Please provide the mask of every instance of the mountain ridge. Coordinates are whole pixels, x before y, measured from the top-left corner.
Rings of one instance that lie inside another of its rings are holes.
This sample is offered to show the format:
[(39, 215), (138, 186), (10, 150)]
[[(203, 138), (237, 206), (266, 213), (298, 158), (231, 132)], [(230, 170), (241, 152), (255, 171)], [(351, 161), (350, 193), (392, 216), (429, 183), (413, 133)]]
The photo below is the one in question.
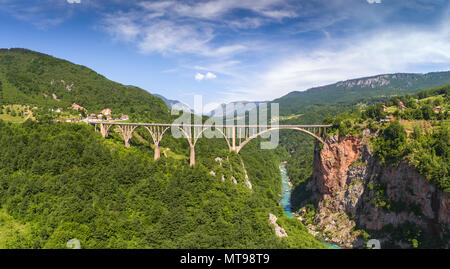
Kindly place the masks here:
[(448, 83), (450, 83), (450, 71), (443, 71), (443, 72), (415, 73), (401, 73), (383, 74), (341, 81), (323, 86), (311, 88), (304, 91), (293, 91), (279, 98), (273, 100), (272, 103), (280, 103), (280, 115), (287, 115), (305, 112), (303, 107), (314, 105), (330, 105), (334, 104), (353, 105), (361, 102), (380, 101), (392, 96), (399, 95), (412, 94), (417, 92), (422, 89), (431, 88)]

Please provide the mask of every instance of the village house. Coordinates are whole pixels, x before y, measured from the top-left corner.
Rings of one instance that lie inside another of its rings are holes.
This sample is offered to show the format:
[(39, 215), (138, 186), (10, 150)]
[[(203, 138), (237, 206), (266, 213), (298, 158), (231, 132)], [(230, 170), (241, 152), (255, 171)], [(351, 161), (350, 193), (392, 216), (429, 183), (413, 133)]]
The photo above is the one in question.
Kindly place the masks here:
[(88, 116), (88, 120), (97, 120), (98, 119), (96, 114), (90, 114), (92, 115)]
[(434, 109), (434, 112), (441, 112), (442, 111), (442, 107), (441, 106), (438, 106), (434, 107), (433, 111)]
[(401, 100), (400, 102), (399, 100), (398, 105), (398, 109), (401, 110), (405, 110), (406, 108), (406, 107)]
[(109, 108), (106, 108), (102, 110), (101, 113), (102, 115), (106, 116), (110, 116), (112, 112), (113, 111)]
[(82, 110), (87, 111), (85, 108), (75, 103), (73, 103), (71, 107), (73, 110), (78, 110), (76, 111)]

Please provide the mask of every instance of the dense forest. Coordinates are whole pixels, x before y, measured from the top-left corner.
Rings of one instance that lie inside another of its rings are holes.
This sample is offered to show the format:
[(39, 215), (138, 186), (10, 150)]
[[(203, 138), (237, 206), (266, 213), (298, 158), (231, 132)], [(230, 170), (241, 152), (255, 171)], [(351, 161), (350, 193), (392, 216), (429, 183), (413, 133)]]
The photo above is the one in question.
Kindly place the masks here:
[[(325, 247), (311, 235), (300, 222), (287, 218), (279, 204), (281, 190), (279, 165), (288, 155), (283, 149), (260, 152), (258, 140), (248, 144), (239, 155), (228, 152), (224, 139), (200, 139), (196, 147), (196, 166), (191, 168), (188, 163), (189, 147), (186, 139), (176, 139), (169, 135), (161, 141), (163, 157), (155, 163), (149, 133), (139, 128), (131, 140), (132, 147), (126, 150), (120, 135), (113, 130), (107, 139), (102, 139), (92, 126), (73, 123), (50, 123), (56, 109), (67, 110), (74, 103), (85, 107), (89, 112), (97, 113), (107, 106), (117, 113), (130, 114), (130, 120), (145, 122), (170, 122), (175, 118), (162, 100), (137, 87), (125, 86), (111, 81), (89, 69), (51, 56), (23, 49), (1, 49), (0, 54), (0, 115), (8, 121), (0, 121), (0, 248), (65, 248), (69, 238), (80, 239), (83, 248), (320, 248)], [(269, 213), (277, 215), (279, 222), (290, 236), (281, 239), (275, 236), (274, 228), (269, 221)]]
[[(17, 223), (17, 230), (7, 236), (0, 232), (0, 247), (13, 248), (64, 248), (67, 241), (72, 238), (80, 239), (83, 248), (322, 248), (321, 244), (297, 221), (288, 219), (278, 205), (280, 189), (280, 176), (278, 167), (282, 153), (267, 151), (263, 154), (258, 154), (259, 148), (257, 143), (250, 143), (242, 152), (242, 157), (228, 152), (225, 147), (214, 150), (213, 145), (221, 142), (208, 139), (201, 140), (200, 146), (205, 153), (199, 154), (197, 166), (191, 169), (185, 159), (163, 158), (156, 162), (152, 160), (151, 148), (136, 140), (133, 148), (125, 149), (119, 139), (114, 136), (105, 140), (90, 127), (83, 124), (48, 124), (29, 121), (22, 124), (0, 122), (0, 205), (8, 218), (3, 215), (2, 220)], [(290, 236), (282, 239), (277, 238), (268, 218), (269, 213), (276, 214)], [(243, 162), (252, 185), (252, 190), (244, 185)], [(223, 161), (219, 164), (213, 159), (220, 156)], [(177, 145), (173, 144), (172, 150), (177, 151)], [(220, 180), (220, 174), (224, 175), (225, 181)], [(231, 176), (236, 179), (237, 184), (231, 180)]]

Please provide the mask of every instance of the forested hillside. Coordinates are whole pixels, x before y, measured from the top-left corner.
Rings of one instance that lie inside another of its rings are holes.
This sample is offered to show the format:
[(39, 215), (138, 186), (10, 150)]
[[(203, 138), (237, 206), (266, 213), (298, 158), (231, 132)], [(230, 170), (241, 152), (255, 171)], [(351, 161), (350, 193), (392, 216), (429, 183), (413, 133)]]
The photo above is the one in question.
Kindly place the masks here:
[(391, 96), (398, 96), (415, 93), (423, 89), (435, 87), (446, 83), (450, 83), (450, 72), (437, 72), (425, 74), (389, 74), (349, 80), (325, 86), (314, 88), (301, 92), (295, 91), (272, 101), (280, 104), (280, 115), (302, 114), (309, 111), (318, 105), (354, 105), (360, 102), (364, 103), (371, 102), (381, 101)]
[[(105, 140), (90, 127), (82, 124), (41, 124), (31, 121), (21, 124), (0, 123), (0, 205), (22, 228), (5, 239), (4, 233), (0, 233), (0, 247), (15, 248), (64, 248), (68, 239), (78, 238), (84, 248), (316, 248), (323, 247), (299, 222), (287, 219), (278, 204), (280, 189), (279, 158), (272, 150), (258, 155), (259, 148), (257, 144), (249, 144), (241, 156), (228, 153), (226, 147), (213, 149), (225, 142), (207, 139), (201, 140), (199, 147), (203, 153), (199, 154), (196, 168), (190, 168), (185, 160), (163, 158), (156, 162), (152, 160), (151, 149), (137, 141), (131, 149), (125, 149), (121, 141), (114, 136)], [(269, 213), (276, 214), (290, 236), (282, 239), (277, 238), (269, 221)], [(243, 161), (252, 185), (252, 190), (244, 182)], [(213, 157), (222, 157), (219, 164)]]
[[(229, 152), (224, 139), (200, 139), (196, 147), (196, 167), (188, 167), (189, 146), (186, 138), (176, 139), (167, 134), (161, 142), (162, 158), (154, 162), (151, 139), (147, 131), (138, 129), (131, 141), (131, 148), (125, 148), (120, 134), (112, 130), (106, 140), (90, 126), (80, 123), (48, 123), (54, 109), (67, 110), (74, 102), (95, 113), (109, 106), (113, 111), (129, 114), (132, 120), (144, 122), (169, 121), (173, 119), (167, 107), (162, 100), (141, 89), (115, 83), (89, 69), (46, 55), (23, 49), (2, 49), (0, 54), (0, 113), (6, 121), (0, 121), (0, 248), (65, 248), (69, 239), (76, 238), (81, 241), (82, 248), (323, 248), (324, 246), (311, 235), (299, 221), (287, 218), (279, 204), (281, 189), (280, 162), (286, 158), (286, 152), (282, 149), (260, 152), (258, 141), (251, 142), (238, 155)], [(269, 219), (269, 213), (275, 214), (289, 236), (281, 239), (277, 237)]]
[(0, 49), (0, 104), (14, 104), (27, 105), (38, 108), (43, 115), (50, 109), (66, 109), (75, 103), (84, 107), (90, 112), (97, 113), (108, 106), (115, 112), (125, 113), (136, 119), (148, 120), (169, 120), (169, 111), (163, 100), (152, 95), (142, 89), (131, 86), (125, 86), (109, 80), (103, 76), (84, 66), (78, 65), (40, 53), (24, 49)]

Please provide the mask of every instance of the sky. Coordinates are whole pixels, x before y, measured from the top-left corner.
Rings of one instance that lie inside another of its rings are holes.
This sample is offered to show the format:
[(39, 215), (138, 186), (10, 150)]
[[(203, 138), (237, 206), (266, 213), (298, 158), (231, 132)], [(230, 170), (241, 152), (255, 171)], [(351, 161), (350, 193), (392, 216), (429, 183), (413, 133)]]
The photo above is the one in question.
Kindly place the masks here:
[(136, 0), (0, 0), (0, 48), (18, 47), (31, 49), (86, 66), (114, 81), (127, 85), (134, 85), (169, 98), (179, 100), (192, 106), (194, 102), (194, 95), (202, 95), (205, 110), (213, 109), (220, 103), (235, 101), (259, 101), (272, 100), (293, 91), (301, 91), (349, 79), (386, 73), (407, 72), (423, 73), (450, 70), (450, 1), (444, 0), (191, 0), (178, 1), (172, 0), (151, 1)]

